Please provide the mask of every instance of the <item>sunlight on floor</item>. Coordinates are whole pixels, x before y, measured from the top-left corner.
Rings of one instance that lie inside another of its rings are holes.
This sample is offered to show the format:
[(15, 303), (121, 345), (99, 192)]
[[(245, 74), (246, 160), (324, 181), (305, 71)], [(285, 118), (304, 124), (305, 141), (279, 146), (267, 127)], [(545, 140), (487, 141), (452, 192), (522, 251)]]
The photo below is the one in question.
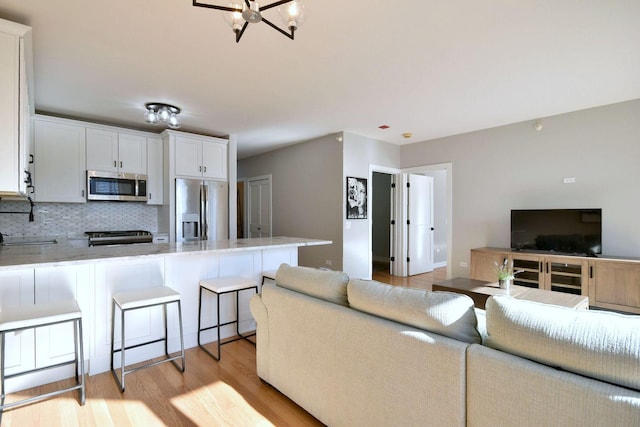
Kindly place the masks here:
[[(190, 392), (171, 398), (170, 402), (187, 418), (191, 419), (195, 425), (201, 426), (224, 425), (239, 425), (265, 427), (274, 425), (266, 419), (246, 401), (244, 397), (231, 386), (221, 380)], [(194, 417), (193, 410), (194, 401), (201, 402), (196, 405), (201, 408), (202, 402), (206, 402), (207, 411), (206, 418), (199, 419)]]

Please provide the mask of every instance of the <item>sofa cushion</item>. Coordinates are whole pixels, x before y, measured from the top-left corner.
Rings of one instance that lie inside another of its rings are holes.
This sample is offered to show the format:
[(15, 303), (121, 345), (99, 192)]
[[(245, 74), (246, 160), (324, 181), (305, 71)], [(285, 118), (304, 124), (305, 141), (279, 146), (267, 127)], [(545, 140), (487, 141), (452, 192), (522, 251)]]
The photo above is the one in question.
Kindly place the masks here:
[(275, 285), (341, 305), (348, 306), (347, 295), (347, 284), (349, 280), (347, 273), (328, 270), (324, 270), (306, 267), (294, 267), (287, 264), (281, 264), (276, 274)]
[(640, 320), (640, 316), (624, 315), (610, 312), (579, 310), (528, 301), (514, 299), (506, 296), (489, 297), (486, 306), (487, 339), (486, 344), (491, 347), (554, 367), (634, 389), (640, 390)]
[(348, 285), (348, 300), (351, 308), (391, 320), (450, 337), (468, 343), (481, 343), (481, 337), (477, 329), (477, 320), (472, 299), (465, 295), (446, 292), (437, 292), (386, 285), (375, 281), (352, 279)]

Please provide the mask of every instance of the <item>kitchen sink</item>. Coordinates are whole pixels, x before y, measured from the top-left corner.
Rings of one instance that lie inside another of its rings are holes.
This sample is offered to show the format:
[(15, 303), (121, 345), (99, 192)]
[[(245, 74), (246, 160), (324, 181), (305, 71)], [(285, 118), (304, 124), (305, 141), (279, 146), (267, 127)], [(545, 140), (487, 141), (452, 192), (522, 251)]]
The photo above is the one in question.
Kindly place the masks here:
[(18, 240), (6, 242), (6, 241), (1, 244), (1, 246), (7, 246), (5, 247), (14, 246), (24, 246), (45, 245), (56, 244), (58, 243), (56, 239), (38, 240), (30, 240), (24, 239), (26, 240)]

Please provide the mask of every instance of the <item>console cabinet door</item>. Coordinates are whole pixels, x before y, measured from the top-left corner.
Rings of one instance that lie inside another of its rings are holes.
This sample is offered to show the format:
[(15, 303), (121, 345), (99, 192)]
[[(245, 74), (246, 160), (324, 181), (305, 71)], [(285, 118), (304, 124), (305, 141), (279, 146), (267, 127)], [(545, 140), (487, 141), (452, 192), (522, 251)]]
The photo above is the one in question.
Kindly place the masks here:
[(507, 257), (506, 253), (494, 251), (489, 251), (472, 249), (470, 259), (471, 265), (470, 267), (472, 279), (481, 280), (489, 282), (497, 282), (498, 280), (494, 262), (495, 263), (502, 264)]
[(36, 202), (52, 202), (85, 203), (86, 178), (85, 151), (85, 127), (34, 119), (34, 128), (35, 152), (34, 156), (35, 168), (34, 172), (35, 198)]
[(590, 275), (589, 297), (590, 301), (590, 305), (598, 307), (640, 314), (640, 263), (618, 261), (598, 260), (594, 260), (589, 263)]
[(553, 257), (545, 257), (544, 274), (545, 278), (544, 285), (544, 289), (580, 295), (588, 296), (588, 261), (580, 258), (555, 256)]
[(509, 262), (513, 262), (513, 269), (516, 274), (514, 280), (514, 284), (527, 287), (545, 289), (543, 268), (544, 264), (544, 257), (539, 255), (516, 253), (511, 253), (509, 256)]

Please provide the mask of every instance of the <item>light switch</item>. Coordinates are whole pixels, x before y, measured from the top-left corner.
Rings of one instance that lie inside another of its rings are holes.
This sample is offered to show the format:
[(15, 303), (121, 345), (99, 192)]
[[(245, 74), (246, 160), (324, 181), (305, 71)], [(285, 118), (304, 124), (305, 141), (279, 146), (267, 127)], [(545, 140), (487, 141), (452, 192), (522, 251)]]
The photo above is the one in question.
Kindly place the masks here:
[(576, 182), (576, 178), (574, 177), (567, 177), (563, 178), (563, 183), (565, 184), (574, 183)]

